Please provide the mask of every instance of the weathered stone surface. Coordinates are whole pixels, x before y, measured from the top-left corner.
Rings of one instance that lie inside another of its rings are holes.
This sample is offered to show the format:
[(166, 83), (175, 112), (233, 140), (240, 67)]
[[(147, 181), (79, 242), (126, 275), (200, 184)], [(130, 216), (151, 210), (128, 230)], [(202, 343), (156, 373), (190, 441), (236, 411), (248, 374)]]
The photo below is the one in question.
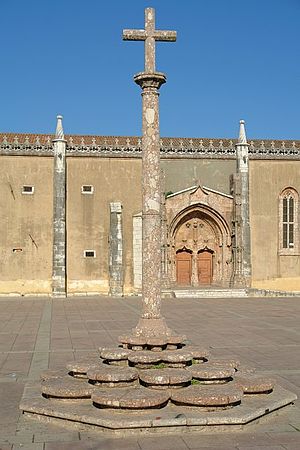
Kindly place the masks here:
[(230, 359), (229, 359), (209, 358), (208, 364), (209, 363), (210, 366), (233, 367), (232, 368), (238, 369), (240, 365), (240, 362), (236, 360)]
[(102, 382), (128, 382), (133, 381), (138, 379), (138, 371), (134, 368), (125, 367), (107, 366), (103, 364), (103, 366), (96, 368), (92, 368), (88, 370), (87, 375), (90, 380)]
[(162, 348), (167, 346), (168, 340), (166, 336), (161, 336), (163, 337), (158, 337), (148, 338), (147, 341), (147, 346), (151, 348), (151, 347), (155, 347), (157, 349), (159, 348), (164, 349)]
[(66, 369), (70, 372), (76, 377), (76, 376), (86, 378), (87, 371), (92, 368), (95, 367), (101, 367), (103, 364), (103, 360), (99, 358), (87, 358), (80, 360), (76, 361), (72, 361), (66, 364)]
[[(74, 401), (71, 408), (69, 402), (49, 400), (41, 396), (39, 383), (30, 388), (30, 393), (26, 388), (19, 408), (27, 415), (42, 419), (44, 417), (62, 419), (62, 425), (68, 420), (78, 423), (87, 427), (99, 426), (103, 429), (122, 430), (139, 428), (139, 432), (157, 432), (159, 427), (159, 433), (170, 433), (170, 426), (179, 426), (182, 433), (196, 431), (199, 425), (199, 431), (203, 431), (203, 427), (230, 425), (231, 429), (235, 425), (240, 426), (285, 406), (296, 400), (297, 396), (279, 386), (275, 386), (274, 390), (270, 395), (254, 396), (244, 396), (240, 406), (228, 409), (216, 409), (210, 412), (201, 407), (197, 408), (193, 407), (188, 408), (169, 404), (158, 411), (141, 411), (130, 414), (126, 411), (113, 414), (109, 408), (95, 408), (90, 400)], [(124, 389), (119, 389), (124, 393)], [(165, 393), (167, 391), (157, 391)]]
[(191, 363), (192, 359), (193, 359), (192, 355), (189, 351), (185, 350), (175, 350), (173, 351), (166, 351), (162, 353), (162, 361), (168, 363), (181, 363), (186, 364)]
[(109, 247), (110, 251), (109, 260), (109, 279), (110, 289), (109, 294), (115, 296), (122, 296), (123, 294), (124, 273), (123, 266), (123, 238), (122, 215), (122, 204), (119, 202), (110, 202), (110, 232), (109, 241), (110, 245)]
[(219, 380), (221, 381), (231, 379), (235, 373), (235, 369), (230, 367), (215, 366), (211, 366), (208, 364), (196, 364), (186, 368), (191, 374), (193, 378), (198, 380), (202, 380), (206, 382), (216, 382)]
[(92, 401), (98, 406), (114, 408), (139, 409), (156, 408), (163, 406), (167, 403), (170, 397), (169, 393), (165, 391), (158, 391), (140, 387), (131, 387), (129, 388), (117, 388), (108, 390), (104, 389), (99, 389), (95, 390), (92, 396)]
[(244, 392), (240, 389), (228, 386), (204, 386), (198, 385), (196, 386), (190, 386), (184, 389), (177, 390), (171, 393), (171, 401), (177, 404), (199, 406), (205, 407), (218, 406), (227, 406), (239, 403), (241, 400)]
[(100, 356), (101, 358), (107, 360), (112, 361), (116, 361), (127, 360), (132, 351), (129, 349), (120, 348), (120, 347), (103, 348), (99, 347)]
[(139, 376), (140, 380), (148, 385), (171, 387), (175, 385), (181, 385), (187, 383), (191, 381), (192, 377), (190, 373), (184, 369), (175, 369), (165, 368), (163, 369), (152, 369), (140, 371)]
[(187, 346), (186, 345), (185, 350), (192, 354), (193, 360), (207, 360), (207, 359), (209, 355), (209, 351), (205, 349), (199, 347), (193, 346)]
[(172, 336), (168, 336), (168, 344), (173, 345), (183, 344), (186, 340), (187, 339), (185, 335), (174, 335)]
[(40, 380), (43, 381), (65, 377), (67, 375), (67, 371), (66, 369), (54, 370), (49, 370), (49, 369), (42, 372), (41, 372), (40, 376)]
[(79, 380), (74, 378), (70, 376), (67, 376), (63, 378), (52, 379), (45, 381), (41, 382), (41, 390), (42, 394), (51, 397), (62, 398), (75, 398), (90, 398), (94, 388), (91, 384), (89, 384), (84, 380)]
[(153, 364), (157, 364), (161, 362), (162, 360), (162, 352), (138, 351), (140, 352), (134, 352), (130, 355), (128, 357), (128, 361), (133, 364), (136, 365), (142, 364), (142, 365), (146, 364), (150, 365)]
[(275, 381), (271, 379), (265, 378), (262, 376), (253, 376), (253, 375), (248, 377), (242, 376), (237, 375), (234, 379), (234, 384), (239, 387), (243, 390), (244, 394), (251, 394), (268, 393), (272, 391), (275, 385)]
[(137, 346), (145, 346), (147, 341), (146, 342), (146, 338), (144, 336), (126, 335), (120, 335), (118, 339), (119, 342), (124, 345)]

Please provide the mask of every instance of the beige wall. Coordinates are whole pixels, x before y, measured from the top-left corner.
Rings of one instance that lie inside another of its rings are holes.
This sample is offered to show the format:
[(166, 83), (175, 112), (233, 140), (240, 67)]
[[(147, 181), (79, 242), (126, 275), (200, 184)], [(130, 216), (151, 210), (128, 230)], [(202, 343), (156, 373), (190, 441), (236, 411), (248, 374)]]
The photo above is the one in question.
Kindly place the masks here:
[[(97, 292), (108, 293), (109, 223), (109, 203), (119, 201), (123, 204), (123, 235), (125, 294), (133, 290), (132, 223), (133, 215), (141, 211), (141, 159), (85, 157), (67, 157), (67, 276), (69, 293)], [(1, 183), (0, 206), (1, 223), (0, 244), (2, 260), (0, 282), (0, 294), (11, 293), (25, 294), (34, 293), (51, 294), (52, 258), (53, 170), (53, 157), (17, 156), (1, 156)], [(250, 210), (252, 253), (253, 286), (273, 289), (300, 290), (300, 256), (278, 256), (278, 196), (283, 189), (290, 186), (300, 192), (300, 161), (256, 161), (250, 160)], [(196, 175), (204, 185), (225, 192), (229, 192), (229, 176), (235, 169), (235, 161), (197, 160), (178, 160), (162, 160), (166, 175), (166, 191), (176, 191), (192, 185)], [(93, 184), (94, 195), (81, 195), (82, 184)], [(34, 195), (21, 195), (23, 185), (34, 185)], [(96, 251), (96, 258), (83, 258), (84, 249)], [(23, 249), (14, 253), (12, 249)]]
[[(107, 293), (109, 288), (109, 276), (108, 272), (109, 246), (108, 242), (110, 215), (109, 203), (119, 201), (123, 204), (123, 247), (125, 292), (131, 290), (133, 285), (132, 226), (132, 216), (141, 210), (141, 160), (133, 159), (85, 157), (67, 157), (67, 264), (68, 292), (98, 292)], [(94, 186), (94, 195), (81, 195), (81, 186), (85, 184)], [(84, 258), (83, 254), (86, 249), (96, 251), (96, 258)]]
[[(276, 288), (285, 290), (292, 289), (300, 290), (300, 259), (299, 255), (289, 256), (279, 256), (278, 252), (279, 216), (278, 212), (279, 204), (279, 196), (283, 189), (290, 187), (294, 187), (300, 194), (300, 161), (252, 161), (250, 163), (250, 212), (251, 234), (252, 258), (253, 286), (272, 289)], [(260, 283), (261, 280), (266, 282)]]
[[(1, 231), (0, 235), (1, 263), (0, 293), (15, 293), (19, 294), (34, 293), (51, 293), (52, 263), (52, 222), (53, 188), (52, 184), (53, 164), (52, 158), (46, 157), (25, 157), (1, 156), (0, 173), (1, 192), (0, 198)], [(34, 185), (34, 195), (21, 194), (23, 185)], [(17, 248), (23, 251), (12, 251)]]
[(235, 160), (220, 160), (214, 159), (208, 160), (201, 159), (195, 160), (189, 159), (177, 159), (162, 160), (161, 165), (165, 174), (165, 192), (176, 192), (199, 183), (206, 186), (224, 193), (230, 194), (230, 182), (229, 184), (230, 175), (235, 172), (236, 163)]

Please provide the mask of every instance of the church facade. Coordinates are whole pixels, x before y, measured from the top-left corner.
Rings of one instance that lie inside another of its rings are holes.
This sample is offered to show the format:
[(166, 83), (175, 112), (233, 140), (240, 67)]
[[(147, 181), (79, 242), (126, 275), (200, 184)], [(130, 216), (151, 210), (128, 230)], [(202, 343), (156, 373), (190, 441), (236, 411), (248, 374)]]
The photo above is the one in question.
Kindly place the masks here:
[[(58, 297), (96, 294), (123, 295), (140, 293), (142, 280), (142, 258), (141, 139), (137, 137), (85, 136), (63, 135), (62, 118), (58, 116), (56, 132), (53, 136), (0, 133), (1, 185), (1, 252), (0, 295), (50, 295)], [(213, 287), (248, 287), (275, 290), (300, 291), (300, 241), (299, 204), (300, 182), (300, 141), (255, 141), (247, 140), (244, 124), (241, 120), (238, 139), (161, 138), (161, 173), (163, 189), (161, 197), (162, 219), (161, 226), (162, 252), (161, 271), (165, 289)]]

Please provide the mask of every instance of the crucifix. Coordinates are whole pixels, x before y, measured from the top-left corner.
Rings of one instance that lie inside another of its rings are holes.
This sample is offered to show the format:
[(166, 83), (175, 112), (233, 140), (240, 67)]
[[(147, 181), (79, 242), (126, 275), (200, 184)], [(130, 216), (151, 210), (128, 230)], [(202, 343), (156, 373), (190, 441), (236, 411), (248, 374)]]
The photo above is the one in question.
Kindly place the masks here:
[(155, 41), (176, 41), (176, 31), (155, 30), (155, 10), (152, 8), (145, 8), (145, 29), (143, 30), (135, 29), (123, 30), (123, 40), (138, 40), (145, 41), (145, 73), (155, 73)]
[(142, 89), (143, 110), (142, 115), (142, 128), (143, 132), (142, 143), (142, 189), (143, 193), (142, 232), (142, 300), (143, 310), (137, 326), (133, 331), (133, 336), (147, 338), (163, 338), (167, 336), (174, 336), (174, 334), (167, 326), (164, 319), (161, 315), (161, 267), (162, 263), (161, 238), (161, 194), (160, 171), (160, 150), (158, 90), (162, 84), (166, 82), (165, 74), (155, 71), (155, 41), (176, 41), (176, 32), (155, 30), (155, 12), (153, 8), (145, 8), (145, 30), (123, 30), (123, 40), (145, 40), (145, 71), (134, 76), (134, 80)]

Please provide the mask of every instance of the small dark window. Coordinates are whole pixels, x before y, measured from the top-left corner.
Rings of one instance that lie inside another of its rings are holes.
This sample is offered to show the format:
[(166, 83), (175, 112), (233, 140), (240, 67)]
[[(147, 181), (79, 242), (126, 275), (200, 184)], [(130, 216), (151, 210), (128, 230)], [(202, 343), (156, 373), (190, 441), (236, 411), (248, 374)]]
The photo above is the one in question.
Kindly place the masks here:
[(22, 189), (22, 194), (33, 194), (34, 192), (34, 186), (28, 185), (24, 185)]
[(81, 188), (81, 193), (84, 194), (93, 194), (94, 190), (94, 186), (92, 185), (82, 185)]
[(95, 250), (85, 250), (84, 253), (84, 257), (93, 258), (97, 257), (96, 256), (96, 254)]

